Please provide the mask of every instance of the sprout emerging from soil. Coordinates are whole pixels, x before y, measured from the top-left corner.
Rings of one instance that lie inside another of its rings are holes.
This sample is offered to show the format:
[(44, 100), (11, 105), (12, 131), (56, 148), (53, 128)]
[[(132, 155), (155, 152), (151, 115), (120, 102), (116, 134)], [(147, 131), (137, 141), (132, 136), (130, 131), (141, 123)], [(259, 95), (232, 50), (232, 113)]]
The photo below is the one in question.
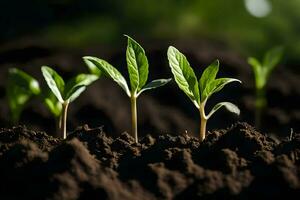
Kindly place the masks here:
[(237, 79), (229, 78), (216, 78), (217, 73), (219, 69), (219, 61), (217, 60), (213, 62), (210, 66), (205, 69), (198, 83), (197, 78), (193, 70), (185, 56), (179, 51), (174, 47), (170, 46), (168, 50), (168, 56), (169, 64), (175, 80), (180, 89), (184, 91), (185, 93), (199, 110), (200, 116), (200, 139), (202, 142), (205, 138), (206, 132), (206, 128), (207, 120), (219, 109), (224, 106), (226, 108), (231, 112), (235, 113), (239, 116), (240, 111), (238, 107), (233, 104), (229, 102), (222, 102), (215, 105), (208, 115), (206, 115), (205, 110), (205, 106), (207, 101), (210, 97), (213, 94), (220, 91), (226, 84), (237, 81), (241, 83), (241, 81)]
[(270, 76), (275, 67), (277, 66), (280, 61), (282, 57), (283, 52), (283, 48), (281, 47), (275, 47), (267, 52), (264, 57), (262, 61), (263, 62), (258, 61), (256, 58), (252, 57), (248, 57), (248, 62), (251, 66), (253, 70), (254, 74), (256, 91), (255, 112), (255, 124), (257, 128), (260, 128), (261, 124), (261, 120), (263, 111), (266, 107), (267, 105), (266, 92), (266, 86)]
[(52, 102), (51, 102), (53, 98), (48, 98), (48, 102), (50, 106), (50, 103), (55, 106), (58, 100), (62, 107), (60, 120), (61, 136), (64, 140), (66, 137), (66, 130), (67, 114), (69, 103), (70, 103), (76, 99), (86, 88), (89, 85), (99, 78), (98, 77), (98, 76), (90, 74), (80, 74), (71, 79), (66, 83), (64, 81), (60, 75), (55, 71), (51, 68), (44, 65), (41, 69), (43, 75), (46, 81), (46, 82), (50, 89), (57, 99)]
[(36, 96), (40, 94), (40, 89), (38, 81), (34, 78), (25, 72), (19, 69), (15, 68), (10, 68), (9, 71), (8, 79), (8, 83), (6, 86), (6, 93), (8, 101), (11, 114), (11, 121), (16, 124), (19, 120), (21, 113), (23, 110), (26, 104), (30, 99), (32, 96)]
[(147, 90), (157, 88), (162, 86), (168, 83), (172, 79), (160, 79), (154, 80), (147, 84), (148, 75), (149, 69), (148, 71), (149, 64), (144, 50), (136, 41), (129, 37), (130, 36), (124, 35), (128, 38), (128, 43), (126, 53), (126, 57), (127, 65), (130, 81), (131, 90), (129, 88), (127, 82), (120, 72), (114, 67), (110, 64), (104, 60), (95, 57), (87, 56), (83, 58), (86, 63), (90, 65), (93, 64), (99, 68), (103, 74), (109, 77), (115, 81), (127, 94), (131, 101), (132, 126), (132, 133), (135, 139), (135, 142), (138, 143), (137, 115), (137, 99), (141, 93)]

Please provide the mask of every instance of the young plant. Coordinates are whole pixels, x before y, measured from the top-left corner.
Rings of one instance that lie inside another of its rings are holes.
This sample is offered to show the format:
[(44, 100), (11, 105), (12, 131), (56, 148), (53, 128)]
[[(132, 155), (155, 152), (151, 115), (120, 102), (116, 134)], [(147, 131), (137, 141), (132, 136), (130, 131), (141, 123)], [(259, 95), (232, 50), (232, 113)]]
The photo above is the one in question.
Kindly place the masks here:
[(111, 78), (120, 86), (121, 86), (131, 100), (132, 127), (132, 133), (135, 139), (135, 142), (138, 143), (137, 115), (137, 107), (136, 103), (137, 99), (141, 93), (147, 90), (157, 88), (164, 85), (168, 83), (172, 79), (162, 79), (154, 80), (150, 83), (146, 84), (148, 77), (148, 61), (144, 49), (134, 40), (128, 36), (126, 36), (128, 40), (127, 50), (126, 51), (126, 57), (127, 65), (130, 81), (131, 90), (128, 85), (125, 79), (119, 71), (114, 67), (110, 64), (104, 60), (95, 57), (87, 56), (83, 58), (86, 63), (92, 63), (100, 69), (103, 74)]
[(213, 94), (220, 91), (226, 84), (236, 81), (241, 82), (240, 80), (231, 78), (216, 78), (217, 73), (219, 69), (219, 61), (217, 60), (204, 70), (204, 71), (198, 83), (197, 78), (193, 70), (185, 56), (179, 51), (174, 47), (170, 46), (168, 49), (168, 55), (169, 65), (174, 76), (176, 82), (180, 89), (184, 91), (185, 93), (190, 99), (198, 109), (200, 114), (200, 139), (202, 142), (205, 138), (206, 132), (206, 128), (207, 120), (219, 109), (224, 106), (226, 108), (231, 112), (235, 113), (239, 115), (240, 111), (237, 106), (229, 102), (222, 102), (215, 105), (208, 115), (206, 115), (205, 110), (205, 106), (207, 101), (211, 96)]
[[(48, 86), (51, 90), (61, 105), (61, 116), (60, 120), (61, 134), (62, 138), (65, 139), (67, 135), (66, 134), (66, 130), (67, 114), (69, 103), (73, 102), (86, 88), (89, 85), (93, 82), (99, 78), (95, 75), (87, 74), (80, 74), (71, 79), (66, 83), (64, 81), (60, 75), (55, 71), (49, 67), (45, 66), (44, 65), (41, 69), (43, 75), (45, 79)], [(53, 111), (57, 109), (56, 100), (52, 101), (50, 97), (48, 100), (49, 107), (53, 107)], [(59, 112), (58, 109), (57, 112)]]
[(8, 83), (6, 89), (7, 97), (11, 114), (11, 120), (14, 124), (18, 122), (21, 114), (26, 104), (30, 99), (31, 97), (36, 96), (40, 94), (40, 89), (38, 81), (28, 74), (21, 70), (16, 68), (12, 68), (10, 69), (9, 70), (8, 79)]
[(266, 92), (266, 86), (270, 76), (272, 72), (281, 60), (283, 52), (283, 48), (281, 47), (275, 47), (267, 52), (264, 57), (262, 61), (263, 62), (258, 61), (256, 58), (252, 57), (248, 57), (248, 62), (251, 66), (254, 73), (255, 83), (256, 92), (255, 109), (255, 124), (257, 128), (260, 128), (261, 124), (262, 113), (264, 109), (265, 109), (267, 105)]

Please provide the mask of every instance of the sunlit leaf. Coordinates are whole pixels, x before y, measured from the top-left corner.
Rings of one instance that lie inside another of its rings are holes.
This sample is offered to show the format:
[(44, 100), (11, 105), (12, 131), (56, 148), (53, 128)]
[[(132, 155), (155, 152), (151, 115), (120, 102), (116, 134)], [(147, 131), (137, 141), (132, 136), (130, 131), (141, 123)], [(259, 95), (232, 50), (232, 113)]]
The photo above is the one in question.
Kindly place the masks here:
[(162, 86), (166, 84), (172, 80), (173, 79), (156, 79), (158, 80), (154, 80), (147, 84), (141, 89), (137, 95), (138, 96), (143, 92), (147, 90), (154, 89)]
[(220, 61), (216, 60), (210, 66), (205, 69), (199, 81), (200, 92), (201, 100), (202, 101), (206, 100), (204, 99), (206, 98), (202, 96), (204, 93), (206, 86), (209, 85), (214, 81), (219, 70), (219, 62)]
[(83, 58), (83, 59), (91, 62), (97, 66), (100, 70), (104, 72), (105, 75), (110, 77), (111, 78), (120, 86), (121, 86), (126, 93), (130, 98), (131, 94), (126, 81), (125, 79), (119, 71), (114, 67), (110, 64), (104, 60), (95, 57), (87, 56)]
[(169, 64), (175, 80), (180, 89), (185, 92), (185, 93), (192, 101), (196, 106), (197, 107), (199, 107), (200, 99), (198, 84), (197, 78), (192, 68), (184, 55), (180, 52), (174, 47), (170, 46), (168, 50), (168, 56)]
[(130, 37), (126, 35), (125, 35), (128, 39), (128, 43), (126, 53), (126, 57), (131, 88), (132, 93), (133, 92), (137, 92), (146, 84), (148, 77), (148, 61), (143, 48), (134, 40)]
[(59, 101), (59, 102), (63, 103), (64, 101), (63, 96), (65, 84), (63, 80), (60, 75), (56, 74), (58, 73), (54, 71), (54, 70), (49, 67), (45, 66), (44, 65), (41, 69), (43, 75), (45, 79), (47, 84), (53, 93), (57, 98)]
[(208, 119), (218, 110), (223, 107), (224, 107), (229, 111), (238, 115), (240, 115), (240, 109), (235, 105), (229, 102), (222, 102), (217, 104), (216, 104), (207, 116)]

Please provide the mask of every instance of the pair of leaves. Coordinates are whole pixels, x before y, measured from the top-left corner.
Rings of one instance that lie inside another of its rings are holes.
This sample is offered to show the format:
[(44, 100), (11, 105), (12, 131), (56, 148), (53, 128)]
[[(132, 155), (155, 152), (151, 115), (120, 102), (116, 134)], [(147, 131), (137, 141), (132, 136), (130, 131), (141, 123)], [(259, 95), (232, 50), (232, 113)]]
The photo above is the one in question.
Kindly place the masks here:
[(256, 88), (259, 89), (260, 89), (264, 88), (267, 82), (270, 75), (276, 66), (277, 66), (281, 59), (283, 54), (283, 48), (281, 47), (275, 47), (267, 52), (264, 57), (262, 62), (260, 62), (255, 58), (254, 57), (250, 57), (248, 58), (248, 62), (252, 67), (254, 73), (255, 79)]
[[(210, 66), (205, 69), (198, 83), (197, 78), (193, 70), (185, 56), (178, 50), (174, 47), (170, 46), (168, 50), (168, 58), (170, 67), (173, 74), (176, 82), (180, 89), (184, 91), (186, 95), (190, 98), (197, 108), (201, 108), (201, 104), (205, 104), (208, 98), (213, 94), (220, 91), (223, 87), (229, 83), (234, 81), (241, 82), (240, 80), (231, 78), (220, 78), (216, 79), (216, 76), (219, 70), (219, 61), (217, 60), (213, 62)], [(227, 102), (223, 102), (216, 105), (212, 110), (208, 116), (208, 118), (216, 111), (224, 105), (229, 111), (239, 114), (239, 110), (236, 106), (231, 103)]]
[(113, 79), (126, 93), (130, 97), (135, 96), (133, 97), (138, 97), (142, 92), (162, 86), (168, 83), (172, 79), (161, 79), (155, 80), (147, 84), (146, 84), (148, 77), (149, 70), (149, 66), (147, 58), (144, 49), (134, 40), (127, 35), (128, 43), (126, 53), (126, 58), (128, 71), (129, 75), (131, 90), (129, 88), (126, 80), (118, 70), (110, 64), (104, 60), (95, 57), (87, 56), (83, 58), (85, 62), (89, 65), (93, 64), (95, 66), (100, 69), (103, 74)]
[(25, 105), (32, 96), (41, 94), (40, 93), (40, 89), (38, 81), (23, 71), (19, 69), (15, 68), (10, 68), (9, 71), (8, 81), (7, 88), (6, 88), (9, 105), (11, 112), (11, 116), (12, 120), (14, 123), (18, 121), (21, 113), (24, 108)]
[[(86, 86), (90, 85), (93, 82), (98, 79), (98, 76), (90, 74), (80, 74), (69, 80), (66, 84), (60, 75), (55, 71), (51, 68), (44, 65), (41, 69), (43, 75), (47, 83), (47, 84), (55, 96), (61, 104), (65, 103), (66, 102), (71, 102), (75, 100), (86, 88)], [(51, 101), (51, 99), (48, 100)]]

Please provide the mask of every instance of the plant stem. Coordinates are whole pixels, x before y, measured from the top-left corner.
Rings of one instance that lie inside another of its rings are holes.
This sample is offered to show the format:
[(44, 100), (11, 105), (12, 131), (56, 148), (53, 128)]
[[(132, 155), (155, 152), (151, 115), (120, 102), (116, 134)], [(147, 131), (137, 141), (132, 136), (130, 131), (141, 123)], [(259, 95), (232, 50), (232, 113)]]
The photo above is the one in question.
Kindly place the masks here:
[(199, 108), (200, 116), (200, 141), (202, 142), (205, 138), (206, 134), (206, 130), (207, 118), (205, 114), (205, 109), (204, 111), (205, 103), (207, 102), (202, 102), (204, 103), (201, 103)]
[(256, 106), (255, 113), (255, 124), (256, 128), (260, 129), (261, 127), (262, 114), (265, 108), (267, 103), (266, 100), (265, 92), (265, 88), (261, 88), (256, 90), (256, 95), (255, 108)]
[(59, 131), (60, 133), (62, 121), (62, 116), (61, 115), (55, 118), (56, 129), (57, 135), (58, 136)]
[(62, 105), (62, 112), (61, 121), (62, 119), (60, 126), (61, 124), (61, 128), (62, 134), (63, 139), (66, 139), (67, 135), (67, 129), (66, 131), (67, 121), (67, 113), (68, 109), (69, 101), (65, 101)]
[(132, 122), (131, 120), (132, 124), (132, 133), (134, 137), (135, 141), (135, 143), (138, 143), (138, 137), (137, 122), (137, 109), (136, 98), (134, 94), (132, 94), (131, 97), (131, 110)]
[(201, 121), (200, 124), (201, 122), (200, 127), (200, 140), (201, 142), (205, 139), (206, 135), (206, 128), (207, 120), (201, 117)]

